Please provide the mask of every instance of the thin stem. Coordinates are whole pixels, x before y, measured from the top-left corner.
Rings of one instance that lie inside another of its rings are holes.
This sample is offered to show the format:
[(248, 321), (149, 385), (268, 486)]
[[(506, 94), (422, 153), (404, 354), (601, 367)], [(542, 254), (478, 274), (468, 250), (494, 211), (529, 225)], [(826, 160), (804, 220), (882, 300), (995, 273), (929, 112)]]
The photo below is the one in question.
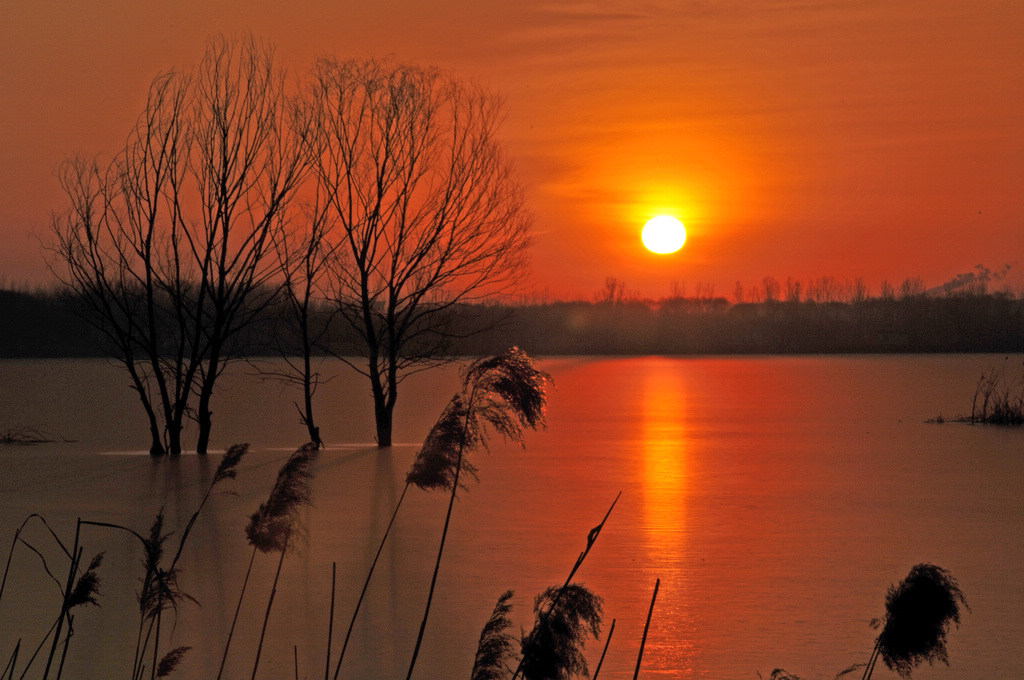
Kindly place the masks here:
[(9, 680), (13, 680), (14, 671), (21, 645), (22, 639), (19, 637), (8, 663), (0, 674), (0, 680), (6, 675)]
[(591, 680), (597, 680), (600, 671), (604, 661), (616, 624), (616, 620), (613, 619), (606, 638), (606, 642)]
[(68, 649), (73, 632), (73, 624), (74, 616), (69, 614), (68, 619), (68, 625), (61, 657), (57, 671), (56, 680), (60, 680), (63, 670)]
[[(140, 611), (140, 618), (138, 626), (136, 644), (133, 663), (131, 679), (136, 680), (141, 675), (139, 668), (142, 663), (142, 656), (145, 650), (142, 648), (143, 632), (145, 621), (145, 613)], [(147, 645), (148, 643), (148, 633), (147, 635)]]
[(82, 523), (80, 519), (76, 523), (76, 530), (72, 553), (74, 556), (71, 562), (64, 591), (61, 609), (46, 666), (43, 675), (43, 680), (47, 680), (60, 637), (64, 619), (68, 613), (70, 596), (75, 583), (75, 579), (83, 550), (79, 545), (80, 532)]
[[(599, 536), (610, 515), (621, 495), (621, 490), (613, 501), (601, 522), (588, 533), (586, 547), (579, 555), (563, 585), (551, 600), (550, 606), (544, 611), (538, 613), (538, 629), (543, 629), (551, 613), (555, 608), (572, 579), (582, 565)], [(520, 658), (519, 662), (512, 676), (512, 680), (519, 677), (526, 659), (525, 652)]]
[(634, 673), (633, 680), (637, 680), (640, 672), (641, 664), (650, 624), (660, 584), (660, 578), (658, 578), (655, 585), (650, 606), (645, 625), (639, 650), (637, 661)]
[(8, 555), (2, 579), (0, 582), (0, 602), (2, 598), (5, 587), (14, 549), (18, 541), (21, 532), (31, 517), (31, 514), (15, 532)]
[[(336, 562), (332, 562), (332, 583), (329, 616), (327, 645), (325, 669), (325, 673), (324, 680), (329, 680), (331, 650), (333, 633), (333, 625), (335, 604), (336, 584)], [(296, 678), (297, 676), (297, 664), (296, 662)]]
[[(32, 665), (34, 661), (41, 651), (46, 641), (57, 627), (58, 620), (55, 620), (48, 631), (35, 650), (29, 660), (26, 666), (19, 677), (19, 680), (23, 680), (29, 669)], [(13, 676), (13, 667), (12, 669), (12, 678)]]
[[(71, 555), (59, 538), (42, 516), (36, 513), (30, 513), (15, 532), (7, 558), (3, 576), (0, 582), (0, 601), (4, 592), (14, 549), (19, 539), (20, 535), (31, 519), (38, 518), (44, 525), (61, 549), (70, 559)], [(44, 569), (46, 566), (44, 559)], [(0, 674), (1, 679), (3, 674)]]
[(868, 662), (866, 665), (862, 680), (869, 680), (873, 672), (873, 669), (880, 651), (880, 639), (877, 640)]
[[(463, 436), (460, 443), (456, 467), (452, 483), (452, 488), (447, 510), (440, 543), (432, 576), (423, 618), (421, 622), (410, 665), (407, 673), (406, 680), (410, 680), (412, 675), (424, 635), (444, 549), (458, 487), (462, 464), (466, 437)], [(476, 390), (475, 385), (467, 402), (467, 408), (463, 426), (463, 431), (468, 430), (468, 425)]]
[(157, 608), (156, 617), (156, 627), (152, 657), (152, 664), (150, 680), (155, 680), (158, 663), (158, 652), (160, 637), (160, 632), (162, 617), (162, 609)]
[(284, 547), (282, 548), (273, 583), (264, 618), (251, 677), (251, 680), (255, 680), (256, 674), (260, 659), (266, 631), (272, 606), (276, 595), (277, 586), (288, 544), (288, 540), (286, 537)]
[(341, 652), (336, 667), (333, 680), (337, 680), (343, 658), (345, 654), (357, 615), (366, 593), (372, 576), (378, 561), (396, 518), (410, 484), (407, 482), (405, 487), (394, 510), (390, 520), (371, 565), (359, 597), (345, 636)]
[[(137, 658), (137, 668), (133, 673), (133, 680), (140, 680), (143, 678), (145, 669), (145, 653), (148, 648), (149, 642), (153, 634), (156, 620), (155, 617), (148, 617), (149, 624), (142, 642)], [(143, 613), (140, 622), (140, 636), (144, 622), (148, 618)]]
[(216, 679), (220, 680), (222, 677), (230, 645), (237, 622), (248, 581), (250, 577), (252, 568), (256, 553), (256, 547), (254, 546), (241, 591), (225, 645), (224, 651)]

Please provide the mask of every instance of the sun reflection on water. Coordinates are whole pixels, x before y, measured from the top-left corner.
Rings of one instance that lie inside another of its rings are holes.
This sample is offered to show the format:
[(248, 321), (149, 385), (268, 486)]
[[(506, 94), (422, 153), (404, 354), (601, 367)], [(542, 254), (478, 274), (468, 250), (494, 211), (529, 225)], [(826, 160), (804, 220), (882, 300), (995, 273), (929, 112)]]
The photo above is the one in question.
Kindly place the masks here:
[(690, 590), (688, 542), (687, 507), (689, 492), (689, 451), (691, 440), (687, 428), (687, 394), (684, 374), (678, 361), (665, 359), (665, 365), (646, 373), (642, 389), (642, 409), (640, 435), (643, 523), (652, 584), (656, 576), (662, 578), (662, 589), (659, 595), (651, 630), (663, 630), (665, 635), (652, 635), (644, 659), (644, 667), (654, 672), (660, 668), (693, 669), (690, 662), (697, 650), (695, 613)]

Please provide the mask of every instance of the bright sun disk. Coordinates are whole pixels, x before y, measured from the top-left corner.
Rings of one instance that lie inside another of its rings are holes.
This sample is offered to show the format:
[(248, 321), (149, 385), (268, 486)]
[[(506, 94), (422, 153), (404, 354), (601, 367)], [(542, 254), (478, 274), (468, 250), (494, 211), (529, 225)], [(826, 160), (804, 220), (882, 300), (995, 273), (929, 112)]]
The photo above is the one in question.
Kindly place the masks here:
[(665, 254), (676, 252), (682, 247), (686, 239), (686, 232), (683, 224), (673, 216), (661, 215), (650, 219), (643, 228), (641, 237), (645, 246), (654, 253)]

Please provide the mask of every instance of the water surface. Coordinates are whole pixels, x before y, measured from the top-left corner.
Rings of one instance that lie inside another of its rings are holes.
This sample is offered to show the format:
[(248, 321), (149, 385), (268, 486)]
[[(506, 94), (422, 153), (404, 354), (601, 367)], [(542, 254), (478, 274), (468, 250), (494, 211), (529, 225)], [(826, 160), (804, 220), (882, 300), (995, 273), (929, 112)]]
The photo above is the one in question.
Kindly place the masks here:
[[(973, 610), (949, 637), (950, 667), (921, 668), (918, 678), (1018, 679), (1024, 675), (1024, 581), (1018, 575), (1024, 560), (1024, 431), (925, 421), (966, 411), (978, 374), (1004, 362), (994, 356), (862, 356), (765, 358), (557, 358), (541, 362), (554, 377), (547, 430), (528, 435), (525, 448), (499, 444), (474, 458), (481, 474), (456, 507), (417, 678), (468, 677), (477, 636), (500, 592), (514, 588), (517, 622), (528, 628), (534, 595), (564, 579), (587, 536), (620, 490), (623, 496), (577, 578), (604, 597), (605, 625), (618, 620), (602, 678), (631, 677), (654, 580), (662, 579), (641, 677), (750, 678), (780, 666), (809, 678), (826, 678), (868, 657), (875, 637), (867, 622), (882, 614), (885, 590), (918, 562), (936, 562), (958, 577)], [(0, 449), (0, 545), (6, 546), (24, 515), (38, 511), (67, 536), (76, 517), (125, 523), (143, 532), (162, 506), (170, 529), (183, 528), (206, 487), (217, 457), (156, 460), (130, 453), (146, 447), (145, 433), (125, 377), (114, 366), (98, 361), (0, 361), (0, 425), (33, 425), (78, 442)], [(339, 565), (335, 650), (416, 448), (457, 385), (457, 371), (450, 368), (416, 376), (402, 387), (394, 448), (385, 454), (372, 447), (372, 413), (363, 381), (346, 372), (321, 390), (322, 430), (329, 445), (318, 463), (306, 539), (285, 561), (260, 677), (293, 677), (293, 648), (298, 647), (300, 677), (323, 677), (332, 561)], [(170, 645), (193, 645), (179, 677), (213, 677), (250, 553), (242, 531), (248, 515), (265, 498), (281, 461), (303, 440), (292, 391), (237, 370), (228, 376), (214, 408), (216, 446), (247, 440), (254, 446), (229, 494), (213, 497), (185, 553), (183, 584), (199, 603), (182, 605)], [(404, 678), (424, 603), (446, 504), (444, 495), (410, 491), (354, 632), (341, 678)], [(69, 658), (71, 677), (125, 677), (130, 666), (140, 554), (131, 538), (97, 528), (85, 534), (86, 553), (106, 550), (102, 607), (79, 613)], [(37, 556), (18, 549), (0, 611), (0, 654), (5, 662), (18, 636), (37, 641), (56, 614), (55, 586), (39, 573)], [(247, 677), (275, 563), (273, 556), (260, 555), (228, 666), (229, 677)], [(25, 534), (56, 564), (56, 554), (37, 526)], [(604, 640), (586, 648), (593, 667)], [(875, 677), (894, 677), (881, 667)]]

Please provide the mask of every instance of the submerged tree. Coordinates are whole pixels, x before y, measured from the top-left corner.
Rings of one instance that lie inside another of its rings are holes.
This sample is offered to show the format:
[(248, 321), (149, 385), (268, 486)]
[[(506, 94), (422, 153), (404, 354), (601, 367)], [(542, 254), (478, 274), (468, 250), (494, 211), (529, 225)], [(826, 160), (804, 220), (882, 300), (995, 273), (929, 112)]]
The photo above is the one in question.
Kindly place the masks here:
[(221, 38), (211, 42), (200, 65), (192, 73), (164, 75), (153, 82), (144, 112), (119, 155), (106, 167), (77, 159), (64, 164), (60, 181), (72, 207), (53, 219), (57, 258), (52, 267), (68, 289), (85, 302), (86, 318), (109, 340), (111, 353), (126, 366), (149, 421), (152, 453), (180, 453), (184, 419), (193, 412), (199, 425), (196, 451), (206, 453), (212, 422), (211, 400), (216, 381), (233, 355), (231, 340), (256, 317), (280, 285), (273, 243), (304, 168), (285, 121), (284, 81), (269, 47), (252, 39), (233, 41)]
[(332, 269), (331, 295), (340, 316), (357, 336), (365, 362), (352, 365), (369, 379), (374, 402), (378, 446), (391, 446), (393, 413), (401, 380), (410, 373), (444, 358), (452, 330), (449, 321), (463, 303), (475, 302), (511, 290), (522, 272), (531, 223), (524, 208), (522, 190), (499, 141), (500, 105), (496, 97), (433, 70), (376, 61), (350, 62), (322, 59), (316, 63), (302, 97), (298, 126), (304, 133), (304, 148), (321, 201), (318, 206), (330, 230), (328, 240), (337, 246), (338, 262)]
[(323, 447), (322, 435), (314, 413), (314, 396), (319, 386), (331, 378), (320, 373), (326, 350), (331, 346), (329, 334), (333, 315), (327, 309), (325, 288), (331, 266), (335, 264), (334, 249), (328, 241), (324, 211), (316, 207), (320, 197), (314, 197), (312, 206), (296, 228), (285, 230), (276, 245), (283, 276), (283, 292), (280, 309), (274, 312), (274, 347), (284, 364), (284, 369), (257, 368), (261, 374), (302, 388), (302, 405), (295, 404), (310, 441)]

